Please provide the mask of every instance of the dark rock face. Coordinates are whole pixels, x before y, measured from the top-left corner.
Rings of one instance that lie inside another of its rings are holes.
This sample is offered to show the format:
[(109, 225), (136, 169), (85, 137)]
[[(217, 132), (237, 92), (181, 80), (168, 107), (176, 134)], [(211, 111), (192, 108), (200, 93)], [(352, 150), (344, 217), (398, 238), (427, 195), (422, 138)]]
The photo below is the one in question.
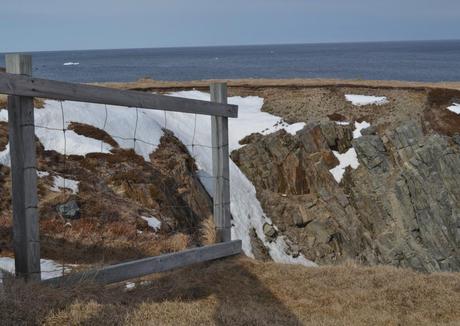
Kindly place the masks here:
[[(330, 136), (346, 134), (349, 127), (336, 125), (339, 132), (331, 131), (330, 124), (326, 127), (316, 124), (310, 124), (293, 136), (282, 130), (259, 139), (232, 153), (233, 160), (255, 185), (258, 197), (265, 211), (271, 218), (281, 233), (286, 236), (297, 254), (301, 252), (309, 259), (319, 262), (327, 263), (346, 257), (354, 257), (360, 254), (362, 246), (360, 236), (365, 230), (360, 231), (361, 224), (343, 189), (339, 187), (329, 170), (339, 164), (328, 144), (338, 144), (338, 140)], [(329, 141), (324, 135), (322, 130), (327, 130)]]
[[(257, 188), (258, 197), (266, 213), (270, 216), (281, 233), (287, 236), (307, 258), (319, 263), (331, 263), (348, 259), (356, 259), (368, 264), (388, 264), (413, 268), (421, 271), (460, 270), (460, 154), (458, 147), (447, 137), (436, 134), (424, 135), (420, 126), (411, 121), (379, 137), (373, 129), (351, 142), (351, 133), (343, 126), (324, 124), (309, 125), (294, 136), (282, 131), (256, 139), (232, 154), (234, 160)], [(352, 144), (356, 151), (360, 164), (356, 170), (348, 169), (340, 186), (328, 171), (338, 163), (330, 148), (345, 152)], [(332, 127), (340, 130), (333, 133)]]
[[(351, 193), (357, 208), (365, 205), (365, 209), (358, 209), (359, 212), (364, 211), (372, 218), (373, 232), (376, 248), (379, 252), (381, 262), (426, 271), (449, 270), (460, 270), (460, 188), (460, 153), (449, 144), (448, 138), (435, 134), (424, 136), (419, 126), (414, 123), (407, 123), (388, 134), (385, 152), (379, 152), (382, 164), (376, 165), (365, 165), (369, 157), (375, 157), (373, 150), (359, 152), (358, 157), (366, 168), (357, 170), (352, 179), (357, 181), (351, 186)], [(365, 136), (353, 142), (358, 146), (369, 141), (369, 136)], [(372, 180), (365, 184), (364, 180)]]

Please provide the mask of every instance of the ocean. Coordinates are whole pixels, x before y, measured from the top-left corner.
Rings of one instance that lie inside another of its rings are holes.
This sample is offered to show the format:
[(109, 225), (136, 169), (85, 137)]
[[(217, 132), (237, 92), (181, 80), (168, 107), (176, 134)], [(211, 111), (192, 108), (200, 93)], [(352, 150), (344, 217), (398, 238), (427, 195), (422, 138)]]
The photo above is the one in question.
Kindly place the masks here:
[[(280, 45), (237, 46), (168, 48), (93, 50), (33, 52), (33, 73), (36, 77), (75, 82), (105, 82), (109, 81), (124, 82), (133, 81), (146, 77), (158, 80), (178, 80), (261, 78), (325, 78), (420, 81), (434, 82), (439, 81), (460, 81), (460, 41), (415, 41), (409, 42), (354, 43)], [(0, 66), (4, 66), (4, 56), (0, 55)]]

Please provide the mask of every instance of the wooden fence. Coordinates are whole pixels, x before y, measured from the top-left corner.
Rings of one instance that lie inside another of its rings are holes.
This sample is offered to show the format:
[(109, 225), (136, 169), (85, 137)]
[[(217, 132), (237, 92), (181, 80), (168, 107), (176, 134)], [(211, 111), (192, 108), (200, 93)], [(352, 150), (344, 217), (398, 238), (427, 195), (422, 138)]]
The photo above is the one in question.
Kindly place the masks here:
[(40, 280), (40, 248), (35, 135), (33, 97), (115, 105), (128, 107), (211, 115), (211, 127), (214, 191), (214, 204), (213, 208), (218, 244), (186, 250), (182, 252), (128, 262), (86, 272), (74, 274), (46, 281), (50, 283), (58, 283), (62, 281), (74, 282), (89, 278), (102, 283), (116, 282), (187, 265), (237, 254), (241, 252), (241, 240), (231, 241), (231, 229), (229, 176), (228, 118), (236, 118), (238, 114), (238, 106), (227, 104), (227, 88), (225, 83), (215, 83), (210, 86), (211, 102), (179, 98), (134, 91), (118, 90), (96, 86), (32, 78), (32, 59), (31, 55), (15, 54), (7, 54), (5, 58), (6, 66), (6, 73), (0, 75), (0, 94), (8, 94), (9, 137), (11, 162), (13, 222), (13, 240), (16, 276), (29, 280)]

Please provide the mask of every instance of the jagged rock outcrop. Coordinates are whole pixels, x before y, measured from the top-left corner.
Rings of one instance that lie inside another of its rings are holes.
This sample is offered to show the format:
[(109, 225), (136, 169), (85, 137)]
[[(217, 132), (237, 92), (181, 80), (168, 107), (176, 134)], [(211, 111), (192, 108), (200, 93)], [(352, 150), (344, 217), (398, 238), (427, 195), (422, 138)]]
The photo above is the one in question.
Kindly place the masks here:
[(334, 133), (338, 139), (345, 136), (345, 140), (333, 139), (330, 124), (310, 124), (294, 136), (282, 131), (262, 137), (252, 137), (253, 141), (232, 154), (233, 159), (256, 186), (259, 199), (265, 211), (273, 220), (279, 231), (297, 245), (306, 257), (319, 263), (330, 263), (353, 258), (368, 264), (388, 264), (413, 268), (421, 271), (460, 270), (460, 149), (449, 137), (436, 134), (424, 134), (420, 125), (414, 122), (410, 122), (379, 136), (374, 128), (363, 132), (363, 136), (352, 141), (360, 163), (356, 170), (348, 169), (340, 185), (333, 178), (328, 170), (338, 164), (330, 149), (345, 151), (350, 145), (349, 132)]
[[(379, 142), (378, 150), (365, 144), (376, 143), (375, 136), (364, 136), (355, 140), (354, 144), (363, 167), (355, 172), (350, 179), (350, 193), (359, 212), (363, 212), (372, 218), (371, 228), (376, 250), (378, 250), (381, 262), (399, 266), (412, 267), (418, 270), (428, 271), (447, 270), (460, 270), (460, 151), (452, 146), (448, 138), (437, 134), (423, 135), (421, 127), (412, 122), (404, 125), (387, 134), (385, 146)], [(378, 164), (367, 164), (367, 162), (381, 162)]]
[[(232, 154), (232, 158), (249, 179), (253, 182), (257, 190), (257, 195), (266, 213), (270, 216), (281, 233), (287, 236), (288, 240), (309, 259), (321, 263), (327, 263), (349, 257), (359, 256), (366, 246), (365, 230), (360, 229), (362, 225), (343, 188), (339, 187), (329, 170), (339, 163), (327, 144), (337, 144), (337, 139), (330, 137), (328, 142), (322, 131), (327, 129), (317, 124), (309, 124), (294, 136), (283, 130), (263, 137), (250, 137), (254, 140)], [(333, 134), (338, 135), (346, 134), (349, 127), (336, 125), (340, 131)]]

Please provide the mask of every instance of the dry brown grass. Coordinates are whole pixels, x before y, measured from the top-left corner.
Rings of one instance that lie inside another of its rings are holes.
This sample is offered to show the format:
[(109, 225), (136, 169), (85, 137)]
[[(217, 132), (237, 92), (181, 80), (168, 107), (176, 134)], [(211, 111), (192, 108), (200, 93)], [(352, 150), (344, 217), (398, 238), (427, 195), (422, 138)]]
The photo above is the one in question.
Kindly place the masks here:
[[(39, 109), (44, 108), (44, 100), (40, 98), (34, 98), (34, 107)], [(0, 109), (6, 108), (7, 106), (7, 95), (1, 94), (0, 95)]]
[(201, 240), (204, 245), (208, 245), (216, 243), (216, 232), (214, 220), (212, 216), (207, 217), (209, 218), (204, 219), (201, 225)]
[(74, 289), (53, 289), (21, 285), (6, 289), (7, 296), (0, 299), (0, 316), (3, 325), (17, 324), (23, 322), (50, 325), (78, 324), (99, 325), (325, 325), (460, 325), (460, 319), (460, 273), (421, 274), (408, 270), (389, 267), (364, 267), (354, 264), (332, 267), (309, 268), (271, 263), (263, 263), (243, 258), (234, 258), (205, 264), (160, 275), (152, 276), (138, 283), (134, 290), (126, 291), (123, 285), (103, 288), (89, 285)]
[(141, 90), (150, 90), (154, 89), (167, 91), (177, 89), (208, 89), (211, 82), (227, 82), (230, 87), (247, 87), (252, 88), (275, 87), (285, 88), (286, 87), (302, 87), (306, 88), (315, 87), (363, 87), (385, 89), (409, 89), (418, 90), (443, 88), (460, 90), (460, 82), (436, 82), (432, 83), (422, 82), (415, 82), (388, 80), (357, 80), (321, 79), (240, 79), (180, 81), (161, 81), (144, 78), (134, 82), (114, 83), (100, 83), (99, 85), (113, 88)]
[(80, 135), (102, 141), (116, 148), (119, 147), (118, 143), (105, 131), (91, 125), (75, 122), (71, 122), (68, 127), (68, 129), (72, 130), (76, 133)]

